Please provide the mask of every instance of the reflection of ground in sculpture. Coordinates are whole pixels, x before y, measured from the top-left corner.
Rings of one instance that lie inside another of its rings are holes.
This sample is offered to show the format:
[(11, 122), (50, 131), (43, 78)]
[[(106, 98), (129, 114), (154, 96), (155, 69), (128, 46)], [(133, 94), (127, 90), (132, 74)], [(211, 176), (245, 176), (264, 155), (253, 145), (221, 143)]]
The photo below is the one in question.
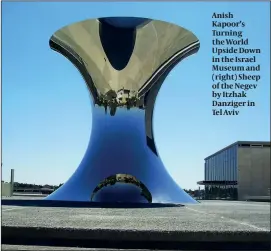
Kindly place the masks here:
[[(88, 201), (92, 200), (102, 202), (114, 198), (118, 201), (142, 202), (144, 196), (144, 202), (177, 203), (195, 203), (197, 202), (179, 187), (168, 173), (160, 159), (155, 145), (153, 131), (153, 111), (157, 95), (165, 79), (171, 70), (183, 59), (197, 52), (199, 48), (199, 41), (193, 33), (179, 26), (161, 21), (141, 18), (135, 18), (116, 17), (114, 18), (92, 19), (69, 25), (55, 32), (50, 40), (50, 47), (67, 58), (75, 65), (82, 75), (90, 92), (92, 101), (92, 128), (90, 141), (84, 157), (78, 168), (68, 181), (45, 199), (52, 200)], [(122, 178), (117, 174), (125, 174)]]
[(148, 190), (146, 186), (141, 182), (131, 175), (125, 174), (116, 174), (118, 175), (113, 175), (107, 178), (103, 181), (94, 189), (91, 197), (91, 201), (93, 201), (93, 199), (96, 193), (102, 189), (107, 186), (112, 186), (116, 184), (117, 183), (122, 183), (131, 184), (136, 186), (140, 188), (141, 192), (141, 195), (146, 198), (146, 200), (150, 203), (152, 202), (152, 198), (151, 194)]

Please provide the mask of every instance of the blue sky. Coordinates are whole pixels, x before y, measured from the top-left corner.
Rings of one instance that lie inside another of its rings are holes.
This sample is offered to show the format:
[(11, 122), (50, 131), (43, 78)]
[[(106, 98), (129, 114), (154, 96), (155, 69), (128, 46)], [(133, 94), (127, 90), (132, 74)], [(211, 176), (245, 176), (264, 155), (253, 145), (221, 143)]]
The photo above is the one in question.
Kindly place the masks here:
[[(57, 184), (65, 182), (78, 166), (86, 150), (91, 130), (91, 111), (89, 95), (81, 76), (73, 65), (61, 55), (54, 52), (49, 48), (48, 42), (51, 35), (60, 28), (71, 23), (86, 19), (104, 16), (141, 16), (175, 23), (194, 32), (200, 40), (201, 47), (199, 52), (180, 63), (171, 73), (166, 80), (157, 99), (154, 117), (154, 127), (156, 143), (160, 155), (169, 172), (182, 188), (197, 188), (196, 182), (204, 178), (204, 158), (218, 150), (238, 140), (270, 140), (270, 56), (270, 15), (269, 3), (259, 2), (235, 3), (219, 2), (191, 3), (179, 2), (98, 3), (87, 2), (83, 3), (25, 2), (2, 2), (2, 160), (3, 164), (2, 179), (9, 180), (11, 167), (15, 169), (15, 181), (41, 184)], [(262, 78), (256, 91), (251, 91), (249, 97), (257, 103), (257, 107), (241, 110), (240, 116), (213, 116), (211, 110), (211, 87), (212, 83), (211, 52), (212, 31), (211, 18), (213, 12), (224, 12), (231, 11), (237, 19), (247, 23), (243, 34), (249, 38), (252, 48), (260, 48), (263, 53), (257, 57), (261, 67)]]

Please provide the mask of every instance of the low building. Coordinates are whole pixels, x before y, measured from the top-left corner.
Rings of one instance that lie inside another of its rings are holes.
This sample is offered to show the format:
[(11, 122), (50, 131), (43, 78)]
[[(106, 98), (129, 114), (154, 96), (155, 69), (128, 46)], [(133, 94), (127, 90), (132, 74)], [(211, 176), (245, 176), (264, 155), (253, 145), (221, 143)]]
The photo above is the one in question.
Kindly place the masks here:
[(270, 192), (270, 142), (238, 141), (218, 151), (205, 159), (204, 174), (204, 181), (199, 181), (198, 185), (205, 185), (205, 199), (234, 199), (238, 200), (261, 199), (270, 199), (269, 190)]
[(2, 181), (1, 188), (1, 197), (11, 197), (12, 195), (12, 188), (11, 183)]
[[(14, 180), (14, 169), (11, 169), (11, 173), (10, 182), (6, 182), (2, 181), (1, 184), (1, 196), (4, 197), (11, 197), (13, 196)], [(1, 166), (2, 168), (2, 164), (1, 162)]]

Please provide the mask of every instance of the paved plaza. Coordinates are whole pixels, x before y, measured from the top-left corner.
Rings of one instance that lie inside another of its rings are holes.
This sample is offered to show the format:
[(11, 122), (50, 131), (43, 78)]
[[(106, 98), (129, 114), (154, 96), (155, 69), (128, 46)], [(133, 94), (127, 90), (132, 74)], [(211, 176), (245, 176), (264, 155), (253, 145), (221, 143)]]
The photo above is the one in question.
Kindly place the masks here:
[(28, 230), (29, 234), (38, 238), (45, 234), (50, 238), (63, 237), (71, 239), (78, 238), (89, 240), (128, 241), (147, 241), (151, 240), (155, 241), (186, 242), (212, 241), (216, 242), (223, 241), (231, 242), (260, 241), (266, 241), (270, 240), (270, 203), (264, 202), (210, 201), (202, 201), (197, 205), (189, 205), (174, 207), (125, 208), (98, 208), (52, 207), (23, 206), (5, 205), (2, 208), (2, 231), (6, 230), (7, 235), (13, 233), (17, 236), (21, 234), (24, 236)]

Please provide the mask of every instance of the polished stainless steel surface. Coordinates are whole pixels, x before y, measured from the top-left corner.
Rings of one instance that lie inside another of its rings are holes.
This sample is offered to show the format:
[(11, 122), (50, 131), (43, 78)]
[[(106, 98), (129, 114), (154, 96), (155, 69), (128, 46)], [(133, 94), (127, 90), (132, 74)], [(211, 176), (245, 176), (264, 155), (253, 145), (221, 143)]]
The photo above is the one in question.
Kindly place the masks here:
[(50, 39), (50, 47), (68, 58), (78, 69), (82, 75), (90, 92), (92, 101), (92, 130), (89, 145), (82, 161), (77, 170), (65, 184), (45, 199), (54, 200), (100, 201), (130, 202), (148, 202), (197, 203), (180, 188), (169, 175), (159, 157), (154, 141), (152, 119), (156, 97), (163, 82), (173, 67), (183, 59), (197, 52), (199, 48), (199, 42), (195, 35), (182, 27), (161, 21), (139, 18), (115, 17), (87, 20), (67, 26), (57, 31)]

